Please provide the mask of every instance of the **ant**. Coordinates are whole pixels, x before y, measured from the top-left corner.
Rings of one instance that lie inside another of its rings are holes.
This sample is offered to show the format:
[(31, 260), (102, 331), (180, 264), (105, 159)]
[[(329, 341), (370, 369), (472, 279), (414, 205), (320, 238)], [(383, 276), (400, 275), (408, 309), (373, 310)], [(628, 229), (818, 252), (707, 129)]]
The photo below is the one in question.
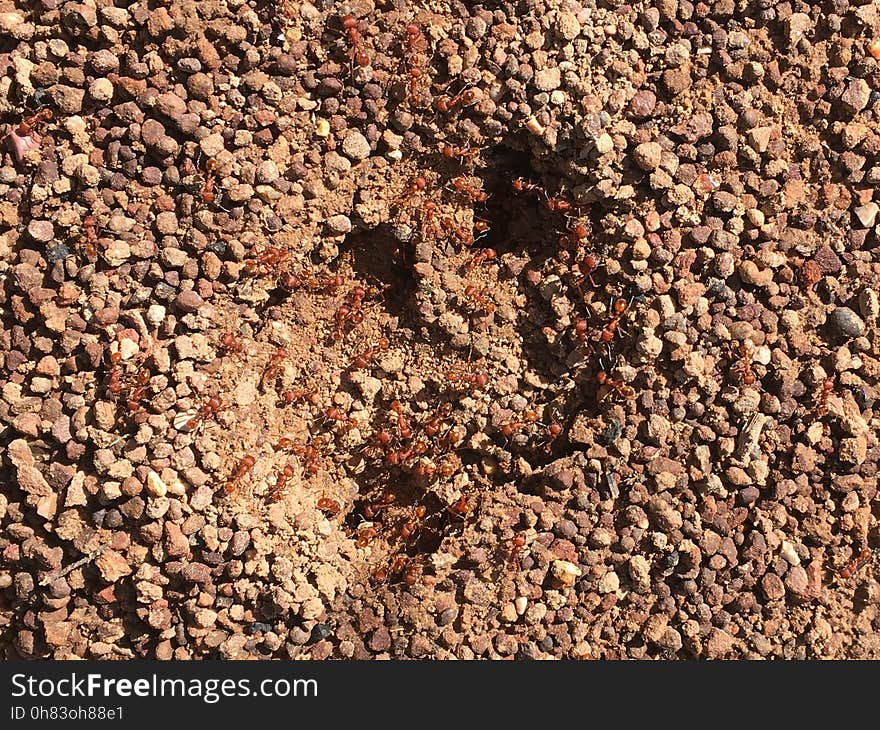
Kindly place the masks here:
[(378, 536), (378, 530), (374, 523), (367, 522), (358, 527), (356, 545), (359, 547), (364, 548), (368, 546), (371, 540)]
[(212, 396), (190, 419), (186, 421), (185, 427), (187, 431), (195, 429), (201, 423), (216, 416), (218, 412), (222, 407), (222, 400), (217, 396)]
[(338, 274), (334, 275), (327, 275), (322, 277), (308, 276), (305, 273), (295, 274), (286, 271), (279, 279), (279, 284), (281, 288), (290, 293), (303, 286), (316, 293), (332, 293), (346, 282), (344, 277)]
[(396, 415), (398, 430), (401, 439), (407, 440), (411, 438), (413, 433), (408, 420), (404, 414), (402, 405), (397, 399), (391, 403), (391, 408)]
[(465, 520), (470, 511), (471, 506), (465, 496), (462, 496), (451, 505), (447, 507), (447, 511), (454, 517)]
[(87, 258), (91, 262), (97, 261), (98, 226), (97, 219), (91, 215), (87, 215), (82, 222), (82, 235), (80, 240), (82, 248)]
[(822, 418), (827, 412), (827, 402), (829, 395), (833, 392), (834, 386), (834, 377), (828, 377), (823, 380), (821, 390), (818, 395), (816, 409), (816, 418)]
[(474, 235), (462, 227), (461, 228), (451, 216), (444, 216), (441, 220), (443, 227), (449, 231), (464, 245), (469, 246), (474, 244)]
[(443, 96), (436, 97), (434, 101), (434, 106), (437, 111), (446, 114), (450, 113), (461, 107), (468, 106), (476, 103), (478, 96), (478, 92), (472, 88), (466, 88), (453, 97)]
[(488, 296), (485, 289), (479, 289), (473, 285), (468, 285), (464, 291), (464, 296), (477, 306), (477, 308), (482, 308), (486, 313), (490, 314), (495, 311), (495, 304)]
[(289, 253), (276, 247), (269, 247), (258, 253), (256, 257), (245, 261), (245, 267), (250, 271), (257, 274), (266, 275), (277, 269), (289, 259)]
[(370, 58), (365, 49), (365, 45), (359, 29), (359, 22), (353, 15), (344, 15), (341, 19), (341, 23), (347, 40), (350, 46), (349, 53), (350, 59), (358, 66), (364, 67), (370, 65)]
[(239, 463), (224, 488), (227, 494), (234, 492), (236, 485), (256, 463), (256, 459), (251, 455), (246, 455)]
[(622, 329), (619, 325), (620, 320), (630, 307), (630, 302), (622, 298), (615, 299), (611, 306), (612, 316), (599, 336), (600, 340), (605, 343), (612, 343), (617, 332)]
[(590, 235), (591, 229), (589, 223), (582, 221), (578, 221), (565, 232), (560, 235), (559, 243), (564, 248), (574, 247), (578, 245)]
[(15, 134), (20, 137), (27, 137), (38, 130), (43, 124), (50, 121), (54, 118), (54, 114), (51, 109), (44, 107), (33, 114), (24, 118), (15, 128)]
[(405, 45), (404, 55), (408, 69), (409, 80), (408, 89), (408, 95), (411, 102), (415, 100), (420, 88), (425, 73), (422, 64), (421, 54), (427, 52), (427, 42), (419, 26), (414, 23), (409, 23), (405, 29), (404, 47)]
[(746, 385), (753, 385), (756, 381), (756, 376), (752, 367), (751, 363), (754, 353), (752, 347), (746, 343), (742, 343), (738, 349), (738, 355), (740, 359), (734, 364), (733, 370), (736, 374), (740, 383)]
[(455, 191), (464, 195), (473, 203), (485, 203), (488, 198), (488, 194), (479, 187), (472, 184), (463, 177), (454, 177), (450, 182)]
[(327, 408), (324, 414), (325, 418), (338, 424), (342, 424), (344, 426), (344, 430), (349, 431), (358, 428), (358, 423), (355, 418), (347, 416), (338, 408), (333, 406)]
[(538, 415), (535, 411), (527, 410), (522, 415), (521, 420), (516, 420), (503, 424), (500, 428), (502, 435), (508, 439), (512, 437), (518, 432), (530, 424), (536, 423), (539, 419)]
[(283, 362), (287, 356), (287, 351), (283, 348), (279, 346), (276, 350), (265, 369), (261, 377), (259, 386), (261, 391), (265, 391), (268, 383), (280, 376), (281, 368)]
[(314, 475), (318, 473), (320, 464), (321, 452), (319, 447), (325, 446), (329, 437), (317, 437), (313, 439), (314, 444), (308, 443), (304, 445), (296, 443), (288, 438), (284, 437), (278, 440), (277, 449), (282, 450), (291, 451), (299, 456), (304, 470), (307, 474)]
[(477, 148), (462, 147), (445, 144), (440, 145), (440, 151), (444, 158), (449, 160), (458, 159), (461, 164), (464, 164), (466, 159), (473, 159), (479, 155), (481, 151)]
[(850, 562), (839, 571), (839, 575), (843, 580), (847, 580), (858, 572), (870, 559), (872, 552), (868, 547), (864, 547)]
[(380, 512), (386, 508), (395, 501), (395, 497), (392, 491), (385, 491), (380, 496), (377, 502), (367, 506), (364, 510), (364, 516), (371, 521), (379, 517)]
[(600, 260), (597, 254), (591, 252), (584, 255), (584, 257), (578, 262), (577, 266), (582, 277), (581, 281), (588, 279), (595, 288), (596, 284), (592, 276), (593, 272), (600, 266)]
[(288, 463), (279, 474), (275, 484), (269, 493), (268, 498), (270, 502), (276, 502), (280, 501), (283, 495), (283, 490), (288, 480), (294, 476), (295, 472), (294, 468)]
[(316, 399), (311, 391), (305, 388), (294, 388), (283, 391), (280, 395), (279, 406), (288, 406), (300, 401), (308, 400), (314, 404)]
[(526, 539), (524, 535), (520, 534), (516, 534), (511, 539), (507, 541), (507, 548), (505, 558), (505, 565), (510, 569), (520, 562), (526, 553)]
[(136, 380), (136, 385), (129, 394), (126, 404), (129, 411), (136, 411), (141, 409), (141, 401), (144, 397), (146, 391), (146, 387), (149, 383), (151, 376), (148, 369), (144, 368), (137, 373)]
[(495, 261), (497, 258), (497, 254), (495, 250), (490, 248), (485, 248), (483, 249), (478, 249), (466, 265), (466, 269), (472, 269), (482, 264)]
[(544, 188), (537, 184), (529, 182), (522, 178), (517, 178), (512, 181), (512, 187), (514, 191), (518, 193), (527, 192), (532, 192), (544, 197), (549, 198)]
[(598, 403), (613, 394), (618, 395), (625, 399), (629, 399), (633, 398), (635, 394), (634, 390), (623, 382), (620, 378), (616, 378), (604, 370), (599, 370), (596, 374), (595, 379), (599, 386), (606, 389), (603, 395), (598, 398)]
[(375, 344), (371, 346), (355, 357), (352, 362), (352, 366), (358, 369), (362, 369), (369, 366), (378, 352), (386, 351), (390, 346), (389, 340), (385, 337), (379, 337)]
[(220, 339), (220, 350), (225, 354), (231, 353), (240, 354), (244, 352), (244, 346), (240, 337), (236, 336), (233, 332), (225, 332)]
[(337, 309), (334, 315), (335, 324), (333, 332), (334, 339), (341, 339), (353, 327), (362, 323), (364, 319), (363, 303), (367, 298), (382, 297), (388, 285), (380, 287), (371, 286), (366, 288), (359, 285), (352, 288), (341, 305)]
[(338, 501), (324, 497), (318, 499), (316, 506), (318, 510), (324, 512), (330, 516), (334, 516), (340, 512), (341, 507)]
[(446, 381), (451, 384), (463, 383), (474, 389), (480, 389), (484, 388), (488, 385), (489, 379), (487, 375), (483, 373), (472, 373), (464, 371), (457, 371), (453, 370), (446, 373)]
[[(435, 202), (429, 201), (422, 207), (421, 234), (423, 238), (427, 238), (429, 233), (438, 236), (443, 232), (435, 219), (437, 215), (438, 208)], [(444, 225), (446, 225), (445, 221), (450, 219), (444, 218)]]

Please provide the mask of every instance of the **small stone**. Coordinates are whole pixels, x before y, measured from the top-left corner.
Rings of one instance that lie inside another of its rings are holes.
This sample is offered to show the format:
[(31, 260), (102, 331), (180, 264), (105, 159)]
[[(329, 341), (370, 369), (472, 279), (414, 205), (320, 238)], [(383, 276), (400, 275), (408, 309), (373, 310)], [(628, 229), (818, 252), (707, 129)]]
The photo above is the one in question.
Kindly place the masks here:
[(808, 574), (802, 566), (798, 565), (792, 567), (786, 572), (784, 585), (787, 590), (794, 595), (802, 598), (807, 596), (810, 592)]
[(657, 142), (647, 142), (639, 145), (634, 149), (633, 154), (634, 160), (641, 169), (649, 172), (659, 167), (662, 160), (662, 148)]
[(177, 297), (175, 302), (178, 307), (184, 311), (192, 313), (196, 312), (204, 305), (204, 301), (198, 293), (193, 290), (183, 290)]
[(741, 262), (737, 270), (740, 277), (744, 283), (762, 287), (767, 286), (773, 281), (773, 272), (770, 268), (762, 269), (753, 261), (747, 260)]
[(640, 555), (636, 555), (631, 558), (628, 565), (630, 577), (633, 583), (634, 590), (638, 593), (648, 593), (651, 587), (650, 572), (650, 566), (646, 558)]
[(871, 87), (863, 78), (853, 78), (840, 98), (841, 103), (845, 111), (854, 114), (859, 112), (867, 107), (871, 97)]
[(785, 596), (785, 588), (782, 580), (774, 573), (766, 573), (761, 580), (761, 587), (767, 599), (771, 601), (780, 600)]
[(348, 216), (341, 214), (331, 216), (327, 220), (327, 227), (334, 233), (341, 235), (351, 232), (352, 228), (352, 224), (350, 219)]
[(208, 158), (216, 158), (225, 148), (225, 142), (223, 136), (218, 133), (214, 133), (203, 138), (199, 143), (202, 153)]
[(610, 570), (602, 576), (597, 585), (598, 592), (603, 594), (614, 593), (619, 589), (620, 581), (617, 574), (614, 570)]
[(629, 105), (629, 112), (631, 116), (637, 119), (645, 119), (651, 117), (656, 107), (657, 97), (651, 90), (639, 90), (631, 99)]
[(595, 148), (599, 155), (603, 155), (611, 152), (614, 148), (614, 142), (612, 136), (606, 133), (603, 133), (596, 138), (595, 143)]
[(132, 570), (125, 558), (121, 553), (111, 550), (106, 550), (94, 561), (103, 579), (109, 583), (114, 583), (121, 578), (131, 574)]
[(369, 157), (371, 151), (369, 141), (358, 131), (354, 130), (350, 130), (343, 140), (341, 147), (343, 154), (350, 159), (354, 161), (358, 161), (363, 160)]
[(877, 292), (872, 289), (863, 289), (858, 296), (858, 305), (862, 316), (867, 320), (872, 321), (877, 319), (880, 314), (880, 301)]
[(558, 88), (561, 83), (561, 70), (557, 67), (551, 67), (537, 72), (534, 77), (534, 84), (539, 91), (551, 91)]
[(568, 587), (573, 586), (577, 579), (582, 573), (581, 569), (576, 565), (570, 562), (563, 560), (554, 560), (551, 565), (551, 571), (555, 579), (561, 584)]
[(154, 471), (148, 471), (146, 479), (146, 487), (150, 494), (155, 497), (165, 497), (168, 491), (168, 487), (158, 474)]
[(27, 229), (28, 235), (34, 240), (41, 243), (46, 243), (54, 239), (54, 226), (51, 221), (41, 220), (33, 220), (29, 222)]
[(577, 16), (573, 13), (569, 12), (561, 12), (557, 21), (557, 30), (560, 36), (569, 41), (574, 39), (580, 34), (581, 26)]
[(838, 307), (829, 315), (828, 322), (837, 334), (850, 338), (862, 337), (866, 331), (866, 324), (853, 310), (847, 307)]
[(880, 212), (880, 207), (875, 201), (870, 201), (864, 205), (853, 208), (853, 212), (863, 228), (872, 228), (876, 220), (878, 212)]
[(786, 31), (788, 36), (789, 44), (792, 46), (796, 45), (812, 27), (812, 22), (809, 15), (802, 13), (792, 13), (788, 18), (786, 22)]
[(153, 304), (148, 307), (145, 317), (147, 323), (154, 327), (159, 327), (165, 320), (167, 310), (164, 306), (157, 304)]

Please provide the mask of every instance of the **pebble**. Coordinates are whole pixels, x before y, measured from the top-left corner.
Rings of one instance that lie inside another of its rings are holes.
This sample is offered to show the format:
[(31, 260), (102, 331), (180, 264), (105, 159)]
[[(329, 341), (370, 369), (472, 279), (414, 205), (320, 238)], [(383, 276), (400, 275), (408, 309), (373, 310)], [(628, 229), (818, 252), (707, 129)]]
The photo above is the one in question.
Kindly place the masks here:
[(852, 114), (858, 113), (867, 107), (871, 97), (871, 89), (868, 83), (862, 78), (854, 78), (848, 84), (846, 89), (840, 98), (841, 104), (844, 110)]
[(880, 205), (873, 201), (870, 201), (863, 205), (855, 207), (853, 211), (861, 227), (866, 228), (872, 228), (876, 221), (878, 212), (880, 212)]
[(53, 240), (55, 235), (54, 225), (51, 221), (41, 220), (33, 220), (28, 224), (27, 231), (29, 236), (34, 240), (41, 243), (47, 243)]
[(662, 149), (658, 143), (654, 142), (647, 142), (639, 145), (633, 150), (633, 157), (640, 168), (646, 171), (652, 171), (658, 167), (662, 160)]
[(367, 139), (359, 132), (355, 130), (349, 130), (346, 134), (341, 146), (342, 151), (344, 155), (353, 161), (358, 161), (363, 160), (369, 157), (371, 152), (370, 145)]
[(849, 338), (854, 338), (863, 336), (866, 331), (866, 324), (853, 310), (848, 307), (839, 307), (831, 312), (828, 319), (831, 326), (836, 334)]

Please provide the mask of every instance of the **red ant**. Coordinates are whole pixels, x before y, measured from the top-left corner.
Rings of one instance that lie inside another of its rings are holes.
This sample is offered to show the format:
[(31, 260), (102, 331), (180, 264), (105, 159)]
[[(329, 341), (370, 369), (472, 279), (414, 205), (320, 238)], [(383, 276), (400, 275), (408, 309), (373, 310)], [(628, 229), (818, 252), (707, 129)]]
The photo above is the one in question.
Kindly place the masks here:
[(227, 494), (231, 494), (235, 490), (235, 486), (256, 463), (256, 459), (251, 455), (246, 455), (239, 463), (232, 475), (225, 485), (224, 488)]
[(363, 548), (367, 547), (372, 539), (378, 536), (378, 529), (371, 523), (366, 523), (358, 529), (358, 536), (356, 542), (356, 546)]
[(316, 506), (318, 510), (324, 512), (330, 516), (334, 516), (340, 512), (341, 507), (338, 501), (324, 497), (318, 499)]
[(596, 374), (595, 378), (601, 389), (606, 388), (605, 393), (597, 399), (600, 402), (613, 394), (618, 395), (625, 399), (633, 398), (635, 394), (634, 390), (623, 382), (620, 378), (616, 378), (604, 370), (599, 370)]
[(15, 134), (20, 137), (26, 137), (30, 135), (38, 129), (43, 124), (54, 119), (54, 114), (52, 110), (48, 108), (44, 108), (23, 119), (15, 128)]
[(287, 358), (287, 351), (283, 348), (277, 348), (270, 361), (264, 370), (260, 380), (260, 390), (264, 392), (269, 382), (278, 378), (280, 374), (283, 361)]
[(858, 572), (870, 559), (872, 552), (868, 547), (864, 547), (846, 566), (839, 571), (839, 575), (843, 580), (847, 580)]
[(404, 414), (402, 405), (397, 399), (391, 403), (391, 408), (396, 415), (398, 430), (401, 439), (407, 440), (411, 438), (413, 433), (408, 420)]
[(244, 346), (240, 337), (231, 332), (225, 332), (220, 339), (220, 350), (224, 353), (228, 353), (241, 354), (244, 350)]
[(548, 197), (544, 188), (537, 184), (529, 182), (522, 178), (517, 178), (512, 181), (513, 190), (518, 193), (527, 192), (533, 192), (539, 195), (543, 195), (546, 199)]
[(740, 359), (735, 363), (733, 369), (737, 376), (741, 384), (750, 385), (756, 383), (756, 376), (752, 367), (751, 363), (754, 353), (753, 349), (744, 342), (738, 347), (738, 355)]
[(282, 406), (288, 406), (300, 401), (308, 400), (314, 403), (316, 399), (314, 396), (312, 391), (304, 388), (296, 388), (283, 391), (280, 396), (279, 405)]
[(390, 345), (389, 340), (385, 337), (380, 337), (373, 346), (368, 348), (354, 358), (352, 362), (352, 366), (359, 369), (365, 368), (369, 366), (378, 352), (387, 351)]
[(453, 97), (441, 96), (434, 99), (434, 106), (437, 111), (442, 113), (447, 114), (452, 112), (460, 107), (468, 106), (475, 103), (479, 97), (477, 91), (472, 88), (466, 88)]
[(488, 385), (489, 379), (487, 375), (483, 373), (471, 373), (464, 371), (457, 371), (454, 370), (447, 372), (446, 377), (447, 382), (453, 384), (463, 383), (468, 386), (474, 389), (480, 389), (484, 388)]
[(217, 396), (212, 396), (185, 424), (187, 430), (192, 430), (201, 423), (216, 416), (218, 412), (222, 407), (222, 400)]
[(516, 420), (503, 424), (500, 428), (501, 432), (504, 437), (509, 439), (526, 426), (534, 423), (538, 421), (538, 415), (535, 411), (527, 410), (522, 415), (521, 420)]
[(94, 263), (97, 259), (98, 225), (97, 220), (94, 216), (88, 215), (83, 219), (82, 224), (83, 235), (81, 239), (82, 248), (88, 260)]
[(505, 563), (508, 568), (512, 568), (517, 563), (526, 555), (526, 537), (521, 534), (517, 534), (508, 541), (505, 559)]
[(495, 250), (490, 248), (486, 248), (482, 249), (478, 249), (467, 264), (467, 268), (470, 269), (474, 268), (484, 263), (496, 261), (497, 257), (497, 254)]
[(440, 151), (443, 157), (449, 160), (458, 159), (461, 164), (464, 164), (465, 160), (469, 158), (472, 159), (476, 157), (480, 154), (480, 150), (476, 148), (462, 147), (445, 144), (441, 144)]
[(268, 247), (257, 255), (255, 259), (249, 259), (245, 261), (245, 267), (250, 271), (264, 275), (276, 270), (289, 259), (289, 253), (276, 247)]
[(486, 313), (490, 314), (495, 311), (495, 305), (488, 296), (485, 289), (479, 289), (473, 285), (469, 285), (465, 287), (464, 293), (465, 297), (475, 304), (478, 308), (482, 308)]
[(447, 507), (447, 511), (453, 516), (464, 520), (470, 512), (470, 504), (465, 496), (461, 496), (458, 500), (451, 505)]
[(393, 492), (387, 491), (382, 494), (377, 502), (367, 506), (364, 510), (364, 515), (367, 519), (372, 520), (378, 517), (381, 511), (385, 509), (396, 500)]
[(817, 398), (816, 413), (816, 418), (822, 418), (827, 412), (827, 402), (829, 395), (833, 392), (834, 386), (834, 377), (828, 377), (823, 380), (821, 390)]
[(270, 492), (268, 498), (270, 502), (276, 502), (280, 501), (283, 495), (283, 490), (288, 480), (294, 476), (295, 472), (294, 468), (288, 463), (279, 474), (277, 478), (276, 483)]
[(151, 376), (148, 369), (144, 368), (138, 372), (136, 379), (136, 386), (129, 394), (126, 404), (129, 411), (138, 411), (141, 407), (141, 403)]
[(422, 175), (416, 175), (410, 183), (407, 189), (407, 193), (411, 195), (425, 190), (427, 186), (427, 179)]
[(347, 432), (358, 427), (358, 423), (356, 419), (345, 415), (340, 409), (334, 406), (332, 406), (327, 408), (324, 414), (325, 418), (338, 424), (342, 424)]
[(296, 275), (286, 271), (279, 279), (279, 285), (287, 292), (292, 292), (304, 286), (313, 292), (320, 293), (332, 293), (346, 282), (342, 275), (329, 275), (322, 277), (308, 276), (302, 273)]
[(630, 304), (626, 299), (618, 298), (612, 304), (611, 309), (613, 313), (609, 321), (599, 336), (600, 340), (605, 343), (612, 343), (617, 332), (620, 328), (619, 323), (624, 314), (628, 311)]
[(473, 203), (485, 203), (488, 198), (488, 194), (477, 186), (472, 184), (463, 177), (455, 177), (450, 181), (455, 191), (464, 195)]
[(583, 221), (578, 221), (560, 236), (560, 245), (565, 248), (571, 247), (579, 244), (587, 238), (591, 231), (590, 225)]
[(458, 225), (452, 217), (448, 216), (444, 216), (441, 220), (443, 227), (450, 232), (464, 245), (469, 246), (474, 243), (474, 236), (469, 231)]
[(321, 452), (319, 447), (326, 445), (328, 437), (317, 437), (313, 439), (314, 445), (311, 442), (304, 445), (297, 443), (286, 437), (282, 437), (278, 442), (276, 449), (293, 452), (299, 456), (304, 470), (307, 474), (314, 475), (318, 473), (320, 464)]
[(421, 83), (424, 76), (420, 55), (427, 50), (427, 43), (418, 25), (411, 23), (406, 26), (404, 43), (405, 47), (404, 54), (407, 62), (409, 78), (408, 91), (409, 98), (412, 102), (417, 95)]
[(364, 47), (365, 45), (359, 30), (359, 21), (351, 15), (344, 15), (341, 19), (341, 23), (350, 47), (349, 53), (351, 60), (359, 66), (364, 67), (370, 65), (370, 58)]

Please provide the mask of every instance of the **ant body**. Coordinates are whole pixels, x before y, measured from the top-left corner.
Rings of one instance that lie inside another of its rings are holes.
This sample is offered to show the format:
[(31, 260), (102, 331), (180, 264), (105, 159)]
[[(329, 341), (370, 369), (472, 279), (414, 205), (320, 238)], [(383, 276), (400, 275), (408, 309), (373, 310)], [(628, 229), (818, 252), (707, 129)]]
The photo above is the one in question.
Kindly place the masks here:
[(205, 421), (216, 416), (216, 415), (222, 407), (222, 400), (217, 396), (212, 396), (204, 405), (199, 408), (195, 415), (185, 422), (186, 430), (192, 430)]
[(246, 455), (239, 463), (224, 488), (227, 494), (231, 494), (234, 491), (237, 484), (256, 463), (256, 459), (251, 455)]
[(349, 52), (349, 56), (353, 63), (359, 66), (364, 67), (370, 65), (370, 58), (366, 50), (364, 41), (359, 30), (359, 22), (353, 15), (344, 15), (341, 19), (341, 24), (350, 47)]

